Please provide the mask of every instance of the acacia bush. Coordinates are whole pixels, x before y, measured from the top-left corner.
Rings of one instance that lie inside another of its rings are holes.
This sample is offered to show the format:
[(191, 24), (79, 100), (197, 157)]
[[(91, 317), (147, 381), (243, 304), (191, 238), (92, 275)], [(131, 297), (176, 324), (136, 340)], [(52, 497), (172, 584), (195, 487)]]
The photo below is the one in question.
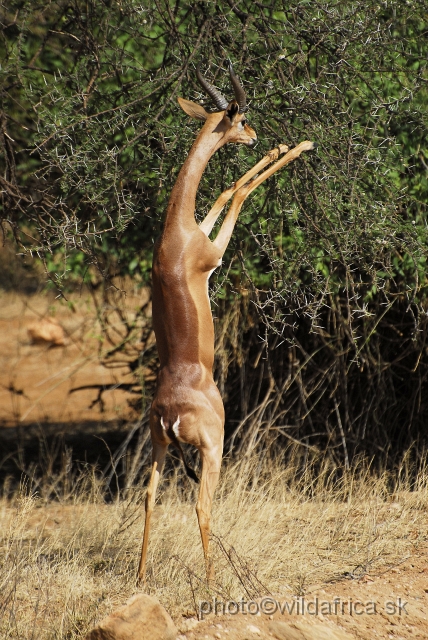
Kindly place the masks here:
[[(168, 194), (199, 126), (178, 110), (176, 96), (205, 101), (195, 80), (195, 66), (199, 64), (212, 82), (230, 96), (226, 67), (229, 57), (242, 78), (250, 101), (249, 119), (260, 139), (256, 149), (225, 147), (211, 160), (199, 189), (196, 215), (203, 217), (218, 194), (280, 141), (293, 145), (304, 139), (316, 140), (319, 148), (274, 177), (246, 203), (221, 271), (212, 280), (212, 294), (217, 320), (216, 376), (226, 401), (228, 445), (232, 451), (268, 450), (286, 438), (307, 452), (320, 449), (346, 464), (359, 452), (393, 457), (416, 440), (421, 451), (426, 441), (427, 349), (427, 160), (426, 149), (427, 97), (426, 14), (423, 1), (288, 2), (155, 0), (29, 2), (12, 0), (2, 7), (1, 73), (2, 219), (4, 233), (12, 234), (22, 251), (38, 256), (60, 292), (74, 279), (104, 286), (119, 272), (149, 283), (153, 240), (159, 232)], [(156, 368), (152, 350), (143, 356), (146, 366)]]

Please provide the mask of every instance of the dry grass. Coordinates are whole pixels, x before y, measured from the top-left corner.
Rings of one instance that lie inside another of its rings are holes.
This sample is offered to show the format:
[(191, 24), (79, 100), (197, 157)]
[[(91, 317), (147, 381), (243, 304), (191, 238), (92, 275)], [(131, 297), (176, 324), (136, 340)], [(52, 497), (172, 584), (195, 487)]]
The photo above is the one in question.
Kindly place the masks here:
[[(404, 559), (426, 529), (428, 498), (428, 474), (424, 467), (411, 481), (408, 464), (393, 477), (386, 472), (375, 474), (363, 462), (341, 475), (327, 463), (315, 462), (302, 473), (301, 461), (296, 457), (296, 463), (283, 466), (277, 461), (260, 470), (256, 459), (249, 459), (239, 465), (225, 464), (214, 507), (213, 546), (217, 574), (214, 592), (224, 598), (255, 597), (269, 592), (280, 595), (301, 594), (318, 585), (352, 573), (356, 575), (375, 574)], [(144, 490), (134, 488), (109, 504), (105, 503), (101, 485), (95, 474), (87, 472), (77, 477), (45, 478), (36, 491), (25, 485), (17, 494), (0, 500), (0, 638), (9, 639), (79, 638), (95, 622), (136, 591), (135, 577), (142, 532)], [(150, 540), (147, 590), (158, 597), (175, 617), (194, 608), (194, 602), (209, 596), (205, 583), (201, 547), (194, 508), (195, 489), (180, 473), (179, 478), (169, 478), (161, 488)], [(53, 485), (57, 499), (49, 501)]]

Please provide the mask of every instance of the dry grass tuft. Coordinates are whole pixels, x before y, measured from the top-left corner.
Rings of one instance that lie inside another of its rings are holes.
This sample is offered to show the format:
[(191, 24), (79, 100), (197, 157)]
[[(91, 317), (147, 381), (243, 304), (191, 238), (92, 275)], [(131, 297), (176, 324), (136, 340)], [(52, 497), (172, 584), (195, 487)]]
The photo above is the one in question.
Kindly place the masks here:
[[(374, 474), (366, 463), (356, 464), (351, 471), (340, 473), (329, 464), (316, 461), (303, 472), (296, 455), (296, 463), (284, 467), (278, 459), (261, 469), (255, 457), (236, 464), (225, 464), (213, 511), (213, 550), (217, 574), (215, 588), (209, 594), (205, 583), (202, 553), (194, 507), (196, 490), (181, 474), (166, 480), (161, 487), (149, 544), (148, 592), (157, 596), (174, 616), (195, 610), (195, 602), (216, 594), (224, 598), (256, 597), (270, 592), (277, 595), (302, 594), (317, 585), (351, 575), (356, 576), (380, 572), (404, 559), (418, 542), (427, 519), (428, 493), (428, 475), (425, 467), (416, 475), (406, 464), (394, 477), (386, 472)], [(57, 477), (45, 478), (35, 491), (24, 485), (17, 494), (0, 500), (0, 636), (5, 639), (19, 639), (78, 638), (98, 620), (136, 591), (135, 578), (143, 526), (143, 489), (131, 489), (107, 505), (95, 473), (86, 472), (82, 476), (70, 478), (59, 486)], [(55, 487), (56, 502), (43, 498), (52, 493), (50, 484)]]

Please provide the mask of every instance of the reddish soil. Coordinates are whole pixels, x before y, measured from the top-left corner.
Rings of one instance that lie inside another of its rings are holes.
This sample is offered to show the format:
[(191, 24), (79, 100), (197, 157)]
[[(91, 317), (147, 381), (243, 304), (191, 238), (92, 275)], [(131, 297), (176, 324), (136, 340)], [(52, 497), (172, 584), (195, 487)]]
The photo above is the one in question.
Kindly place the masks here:
[[(133, 414), (128, 402), (136, 397), (115, 387), (118, 383), (130, 383), (134, 380), (127, 365), (108, 370), (100, 363), (99, 352), (102, 348), (101, 333), (91, 301), (74, 296), (74, 303), (71, 307), (62, 301), (55, 301), (44, 295), (31, 296), (0, 292), (0, 426), (13, 427), (41, 423), (70, 424), (89, 421), (115, 422), (129, 419)], [(67, 345), (54, 347), (47, 343), (34, 345), (27, 330), (34, 322), (47, 317), (54, 317), (65, 330)], [(103, 394), (101, 403), (97, 401), (98, 389), (92, 388), (72, 392), (74, 388), (101, 384), (109, 388)], [(141, 304), (141, 300), (136, 296), (127, 295), (128, 306)], [(148, 295), (143, 291), (142, 296)]]
[[(428, 545), (416, 547), (403, 563), (379, 575), (365, 576), (358, 580), (345, 580), (313, 589), (305, 594), (304, 599), (293, 600), (291, 596), (279, 595), (256, 601), (260, 607), (275, 607), (274, 599), (282, 606), (284, 613), (277, 611), (273, 615), (257, 614), (257, 603), (245, 604), (246, 614), (222, 615), (222, 602), (217, 602), (217, 616), (213, 612), (200, 621), (193, 617), (178, 623), (181, 633), (179, 640), (206, 640), (210, 639), (249, 640), (276, 638), (280, 640), (343, 640), (355, 638), (362, 640), (383, 639), (401, 640), (413, 638), (428, 639)], [(203, 605), (202, 610), (214, 609), (215, 603), (211, 601)], [(225, 604), (233, 610), (234, 604)], [(289, 608), (284, 610), (285, 602)], [(318, 615), (315, 609), (318, 603)]]

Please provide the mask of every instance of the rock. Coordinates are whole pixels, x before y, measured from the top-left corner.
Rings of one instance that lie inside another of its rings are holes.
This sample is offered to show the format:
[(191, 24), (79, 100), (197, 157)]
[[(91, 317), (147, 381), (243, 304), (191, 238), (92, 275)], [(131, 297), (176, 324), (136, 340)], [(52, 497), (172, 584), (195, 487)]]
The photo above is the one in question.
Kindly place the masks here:
[(145, 594), (137, 594), (128, 600), (125, 605), (121, 607), (104, 619), (90, 632), (86, 635), (85, 640), (175, 640), (177, 636), (177, 630), (169, 615), (156, 599)]
[(333, 624), (315, 624), (311, 625), (303, 623), (295, 623), (296, 628), (303, 633), (305, 640), (355, 640), (355, 636), (351, 635), (340, 628)]
[(181, 625), (180, 623), (179, 631), (183, 634), (192, 630), (197, 626), (198, 626), (199, 622), (197, 619), (192, 617), (193, 618), (188, 618), (182, 621)]
[(270, 633), (278, 640), (306, 640), (305, 636), (299, 631), (288, 624), (284, 622), (280, 621), (271, 621), (268, 628)]
[(28, 334), (33, 344), (38, 344), (49, 343), (54, 346), (66, 346), (67, 341), (64, 330), (57, 320), (53, 318), (46, 317), (34, 322), (27, 327)]
[(339, 628), (328, 624), (308, 624), (296, 622), (291, 625), (281, 621), (272, 621), (269, 625), (269, 632), (278, 640), (353, 640), (353, 637)]

